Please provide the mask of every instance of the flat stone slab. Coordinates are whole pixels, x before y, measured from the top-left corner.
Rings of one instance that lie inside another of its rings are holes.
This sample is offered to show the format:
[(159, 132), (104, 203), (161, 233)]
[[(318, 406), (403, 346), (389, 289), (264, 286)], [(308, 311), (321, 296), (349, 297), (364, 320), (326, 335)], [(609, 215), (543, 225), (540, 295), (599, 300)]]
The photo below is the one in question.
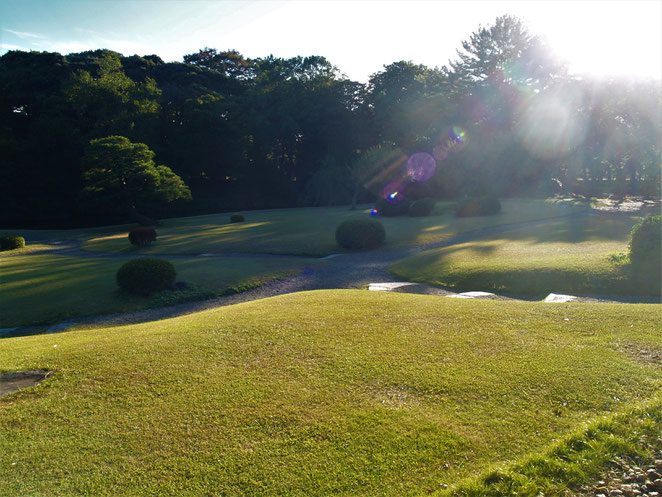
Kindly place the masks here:
[(368, 284), (368, 290), (373, 291), (393, 291), (400, 288), (408, 286), (418, 285), (417, 283), (405, 282), (383, 282), (381, 283), (372, 283)]
[(492, 298), (497, 297), (493, 293), (481, 291), (471, 291), (469, 292), (465, 292), (457, 294), (448, 295), (448, 297), (454, 298), (469, 299)]
[(24, 388), (30, 387), (35, 385), (49, 376), (51, 372), (47, 370), (26, 370), (24, 371), (16, 371), (0, 374), (0, 396), (6, 395)]
[(570, 295), (558, 294), (550, 293), (544, 300), (544, 302), (553, 303), (562, 303), (576, 301), (580, 299), (575, 296)]

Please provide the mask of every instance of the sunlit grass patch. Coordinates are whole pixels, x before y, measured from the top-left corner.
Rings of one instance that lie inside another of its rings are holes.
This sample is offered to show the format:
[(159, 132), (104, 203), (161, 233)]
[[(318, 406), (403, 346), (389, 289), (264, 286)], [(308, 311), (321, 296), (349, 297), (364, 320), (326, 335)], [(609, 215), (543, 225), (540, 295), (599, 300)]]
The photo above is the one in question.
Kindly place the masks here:
[(627, 252), (630, 229), (640, 219), (635, 216), (620, 214), (602, 214), (594, 216), (553, 223), (531, 229), (519, 230), (460, 245), (423, 252), (398, 262), (390, 267), (393, 273), (404, 279), (446, 286), (460, 290), (484, 290), (544, 296), (549, 293), (646, 293), (649, 289), (641, 287), (631, 280), (622, 259), (618, 254)]
[[(211, 215), (165, 220), (159, 229), (157, 241), (149, 247), (141, 248), (141, 253), (160, 254), (177, 253), (181, 254), (237, 252), (288, 254), (323, 256), (342, 251), (335, 241), (335, 231), (337, 226), (346, 219), (361, 217), (369, 218), (371, 206), (363, 206), (361, 210), (353, 211), (343, 207), (284, 209), (245, 212), (246, 223), (230, 223), (227, 214)], [(383, 248), (388, 249), (432, 243), (462, 232), (472, 231), (487, 227), (559, 216), (576, 211), (581, 208), (567, 203), (530, 199), (509, 199), (503, 201), (503, 211), (500, 215), (471, 218), (456, 218), (451, 211), (452, 202), (438, 202), (437, 214), (432, 216), (379, 218), (386, 230), (386, 242)], [(94, 237), (85, 242), (84, 248), (88, 250), (121, 253), (134, 250), (124, 235)]]
[(0, 399), (0, 494), (15, 495), (266, 495), (420, 495), (538, 451), (592, 419), (653, 397), (662, 385), (662, 371), (643, 351), (662, 353), (658, 306), (569, 304), (551, 306), (535, 303), (454, 301), (437, 297), (355, 291), (322, 291), (293, 294), (153, 323), (0, 341), (1, 370), (48, 369), (56, 373), (36, 388)]
[[(2, 271), (0, 275), (0, 327), (48, 323), (76, 317), (115, 312), (124, 312), (140, 309), (161, 303), (165, 305), (177, 301), (173, 295), (160, 299), (127, 295), (120, 291), (114, 278), (126, 258), (80, 258), (56, 255), (29, 255), (1, 259)], [(239, 262), (233, 258), (177, 258), (172, 260), (177, 272), (177, 280), (195, 284), (201, 291), (198, 295), (217, 295), (256, 285), (300, 271), (304, 266), (316, 262), (309, 259), (294, 260), (241, 258)], [(195, 293), (187, 296), (193, 298)]]

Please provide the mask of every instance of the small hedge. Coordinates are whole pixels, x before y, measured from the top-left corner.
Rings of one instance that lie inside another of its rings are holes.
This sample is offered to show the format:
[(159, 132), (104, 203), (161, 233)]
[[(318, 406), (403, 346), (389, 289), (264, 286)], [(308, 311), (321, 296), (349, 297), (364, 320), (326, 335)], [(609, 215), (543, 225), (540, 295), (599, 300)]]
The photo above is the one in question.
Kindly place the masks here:
[(152, 228), (141, 227), (139, 228), (135, 228), (130, 231), (128, 235), (129, 240), (133, 245), (138, 246), (145, 246), (149, 245), (156, 240), (156, 231)]
[(629, 257), (634, 278), (639, 290), (652, 294), (659, 295), (661, 290), (662, 281), (662, 216), (648, 216), (632, 228), (629, 249)]
[(4, 251), (5, 250), (11, 250), (24, 247), (25, 245), (25, 240), (23, 237), (15, 235), (6, 235), (0, 237), (0, 250)]
[(375, 210), (377, 210), (378, 215), (387, 216), (385, 217), (403, 216), (408, 214), (410, 205), (411, 203), (408, 201), (404, 201), (400, 203), (396, 204), (388, 202), (386, 199), (380, 198), (376, 201)]
[(121, 266), (117, 273), (116, 278), (117, 283), (122, 290), (135, 295), (149, 295), (154, 292), (161, 291), (169, 288), (175, 282), (176, 272), (174, 266), (169, 261), (155, 258), (140, 258), (130, 260)]
[(418, 217), (427, 216), (431, 215), (434, 209), (436, 202), (436, 200), (432, 198), (423, 198), (416, 201), (412, 202), (409, 208), (408, 212), (409, 216)]
[(455, 214), (458, 217), (469, 217), (491, 215), (497, 215), (501, 210), (501, 205), (498, 199), (494, 197), (478, 197), (476, 198), (468, 198), (461, 201), (456, 205)]
[(344, 248), (353, 250), (374, 248), (382, 244), (385, 240), (385, 231), (381, 223), (372, 219), (350, 219), (341, 223), (336, 230), (336, 240), (339, 245)]
[(230, 218), (230, 222), (233, 223), (244, 222), (245, 220), (243, 214), (239, 213), (233, 213)]

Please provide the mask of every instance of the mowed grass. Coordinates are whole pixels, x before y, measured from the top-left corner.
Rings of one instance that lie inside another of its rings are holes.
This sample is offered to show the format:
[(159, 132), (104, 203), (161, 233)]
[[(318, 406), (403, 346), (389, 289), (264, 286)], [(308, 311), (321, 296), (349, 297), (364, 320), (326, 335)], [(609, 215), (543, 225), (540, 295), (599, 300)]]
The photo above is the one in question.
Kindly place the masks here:
[[(287, 254), (321, 256), (344, 251), (335, 242), (335, 229), (343, 220), (356, 217), (369, 217), (371, 207), (364, 206), (360, 210), (352, 211), (346, 206), (337, 207), (282, 209), (244, 212), (246, 221), (242, 223), (229, 223), (229, 214), (222, 214), (165, 220), (162, 226), (157, 228), (158, 240), (149, 247), (139, 249), (141, 253), (162, 254), (189, 254), (234, 252)], [(561, 216), (582, 209), (568, 202), (558, 202), (535, 199), (508, 199), (502, 201), (503, 211), (500, 215), (475, 218), (456, 218), (451, 212), (452, 202), (438, 202), (437, 211), (441, 214), (425, 217), (413, 217), (377, 218), (384, 225), (386, 232), (386, 242), (382, 249), (389, 249), (427, 244), (464, 232), (500, 225)], [(126, 232), (119, 232), (106, 236), (93, 237), (83, 244), (86, 250), (122, 253), (135, 251), (128, 242)]]
[(130, 326), (0, 340), (1, 370), (45, 368), (56, 372), (37, 387), (0, 398), (0, 495), (52, 496), (244, 495), (375, 495), (394, 496), (423, 495), (541, 449), (593, 419), (654, 397), (662, 385), (662, 370), (653, 358), (662, 353), (659, 305), (561, 304), (456, 300), (429, 296), (343, 290), (299, 293), (227, 307), (175, 319)]
[[(129, 295), (121, 291), (116, 283), (116, 272), (128, 258), (83, 258), (47, 254), (0, 257), (0, 328), (51, 323), (66, 319), (106, 313), (133, 311), (154, 305), (153, 300), (147, 297)], [(318, 262), (307, 258), (295, 259), (271, 259), (216, 257), (200, 258), (171, 258), (177, 272), (177, 280), (195, 284), (204, 292), (219, 294), (231, 289), (254, 285), (299, 272), (304, 266)]]
[(642, 218), (628, 214), (601, 213), (593, 216), (561, 221), (538, 227), (518, 230), (476, 241), (423, 252), (399, 261), (390, 267), (392, 273), (407, 280), (446, 286), (459, 290), (481, 290), (541, 296), (551, 293), (659, 294), (659, 290), (640, 285), (630, 278), (627, 266), (614, 260), (613, 255), (628, 252), (629, 235), (632, 227)]

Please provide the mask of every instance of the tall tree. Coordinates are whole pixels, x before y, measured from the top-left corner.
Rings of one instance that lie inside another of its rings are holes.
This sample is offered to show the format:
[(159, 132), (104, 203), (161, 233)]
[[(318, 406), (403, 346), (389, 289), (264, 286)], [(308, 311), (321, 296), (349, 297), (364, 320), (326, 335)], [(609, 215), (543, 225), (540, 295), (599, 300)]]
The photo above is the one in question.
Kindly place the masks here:
[(166, 166), (156, 165), (153, 160), (154, 154), (144, 143), (133, 143), (123, 136), (110, 136), (104, 138), (92, 140), (85, 153), (83, 164), (83, 189), (82, 194), (85, 201), (99, 209), (99, 215), (126, 216), (135, 222), (148, 223), (152, 220), (142, 214), (156, 203), (191, 199), (191, 192), (181, 179)]

